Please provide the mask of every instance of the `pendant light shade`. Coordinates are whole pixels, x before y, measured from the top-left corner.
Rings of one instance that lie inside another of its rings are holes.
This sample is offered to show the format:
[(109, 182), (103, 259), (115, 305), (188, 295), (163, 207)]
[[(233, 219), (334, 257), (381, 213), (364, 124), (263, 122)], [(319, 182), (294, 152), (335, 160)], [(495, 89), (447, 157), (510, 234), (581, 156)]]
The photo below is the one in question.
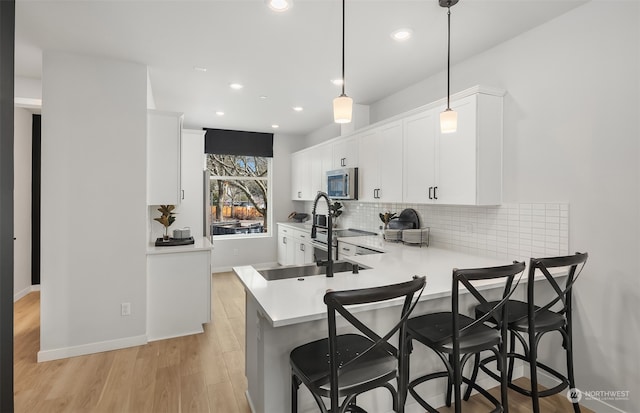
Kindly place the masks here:
[(333, 100), (334, 123), (350, 123), (352, 119), (352, 115), (353, 99), (345, 95), (341, 95)]
[(345, 0), (342, 0), (342, 91), (341, 95), (333, 100), (334, 122), (339, 124), (350, 123), (352, 119), (353, 100), (345, 94), (345, 20)]
[(449, 108), (444, 111), (440, 113), (440, 119), (441, 133), (445, 134), (448, 133), (452, 133), (457, 131), (457, 112)]
[(447, 107), (445, 111), (440, 114), (440, 119), (441, 133), (453, 133), (457, 131), (457, 113), (450, 108), (450, 45), (451, 41), (450, 40), (451, 14), (450, 9), (453, 5), (457, 4), (458, 0), (439, 0), (440, 7), (447, 7), (448, 24), (447, 43)]

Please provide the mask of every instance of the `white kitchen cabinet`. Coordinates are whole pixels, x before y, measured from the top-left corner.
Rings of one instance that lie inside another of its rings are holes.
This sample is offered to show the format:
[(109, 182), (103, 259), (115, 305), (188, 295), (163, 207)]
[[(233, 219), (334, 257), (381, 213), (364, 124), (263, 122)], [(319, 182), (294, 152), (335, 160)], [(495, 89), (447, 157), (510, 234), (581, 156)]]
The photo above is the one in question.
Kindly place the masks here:
[(332, 147), (328, 143), (311, 148), (310, 154), (311, 168), (311, 200), (314, 200), (318, 191), (327, 192), (327, 185), (326, 172), (332, 169)]
[(180, 204), (181, 192), (181, 136), (183, 115), (179, 113), (154, 110), (148, 110), (147, 117), (147, 205), (162, 205), (167, 204), (176, 205)]
[(401, 121), (396, 121), (358, 135), (359, 200), (367, 202), (398, 202), (402, 199), (403, 151), (403, 125)]
[(278, 264), (283, 265), (291, 265), (295, 263), (296, 256), (294, 230), (293, 228), (281, 225), (278, 225), (278, 246), (277, 250), (278, 258)]
[(203, 324), (211, 321), (211, 245), (205, 237), (199, 237), (194, 245), (175, 247), (151, 247), (147, 254), (147, 340), (151, 341), (203, 332)]
[(291, 155), (291, 199), (303, 201), (311, 199), (311, 181), (311, 158), (309, 149), (302, 151), (296, 152)]
[(490, 94), (476, 93), (452, 102), (451, 107), (458, 112), (458, 127), (456, 132), (448, 134), (440, 134), (439, 115), (444, 107), (434, 108), (404, 119), (404, 177), (403, 202), (412, 203), (431, 203), (461, 205), (497, 205), (501, 203), (502, 185), (502, 97)]
[(342, 138), (334, 141), (332, 145), (332, 153), (333, 161), (332, 163), (333, 169), (348, 168), (358, 167), (358, 141), (357, 136), (350, 136), (352, 137)]
[(313, 252), (313, 248), (311, 244), (310, 235), (309, 231), (295, 228), (286, 225), (278, 224), (278, 246), (277, 250), (278, 262), (281, 265), (302, 265), (314, 262)]
[(198, 236), (207, 235), (203, 233), (204, 183), (205, 156), (204, 151), (204, 131), (192, 130), (183, 130), (181, 142), (181, 181), (182, 185), (180, 205), (177, 209), (175, 228), (190, 227), (192, 236)]
[(307, 231), (295, 230), (294, 233), (294, 247), (295, 253), (294, 264), (298, 265), (302, 265), (307, 264), (314, 262), (313, 252), (313, 248), (310, 242), (310, 235)]
[(291, 196), (292, 200), (307, 201), (314, 200), (319, 191), (326, 191), (326, 171), (332, 170), (332, 147), (328, 144), (317, 146), (297, 152), (293, 153), (291, 157), (291, 171), (292, 187)]

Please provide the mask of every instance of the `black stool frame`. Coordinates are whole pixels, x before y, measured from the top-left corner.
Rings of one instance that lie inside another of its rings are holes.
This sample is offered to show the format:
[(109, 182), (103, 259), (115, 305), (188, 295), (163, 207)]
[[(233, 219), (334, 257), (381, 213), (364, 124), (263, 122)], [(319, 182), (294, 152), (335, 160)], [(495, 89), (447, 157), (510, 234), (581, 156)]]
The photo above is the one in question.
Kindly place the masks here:
[[(539, 398), (556, 394), (568, 387), (575, 388), (575, 378), (573, 368), (572, 324), (572, 289), (587, 261), (588, 253), (578, 253), (574, 255), (548, 258), (531, 258), (528, 272), (527, 303), (515, 301), (510, 303), (511, 312), (507, 316), (510, 335), (510, 349), (508, 355), (508, 386), (518, 393), (531, 397), (534, 413), (540, 413)], [(537, 360), (537, 348), (544, 334), (557, 330), (563, 336), (563, 346), (566, 350), (567, 376)], [(553, 299), (541, 306), (535, 305), (535, 276), (539, 271), (555, 292)], [(515, 358), (528, 362), (530, 366), (531, 389), (526, 389), (512, 383)], [(558, 379), (560, 383), (552, 388), (540, 391), (538, 386), (537, 367)], [(497, 378), (496, 374), (487, 368), (487, 364), (497, 360), (493, 355), (480, 361), (476, 360), (471, 380), (475, 380), (479, 368), (492, 377)], [(566, 282), (563, 290), (548, 269), (568, 268)], [(523, 354), (517, 353), (515, 349), (516, 338), (523, 347)], [(579, 402), (573, 402), (574, 413), (580, 413)], [(484, 317), (484, 311), (480, 308), (476, 308), (476, 316)], [(518, 313), (517, 308), (526, 309), (525, 314)], [(560, 309), (550, 309), (560, 302)], [(523, 337), (524, 333), (528, 334), (528, 341)], [(468, 389), (465, 398), (470, 393)]]
[[(393, 400), (393, 409), (397, 412), (404, 412), (404, 401), (398, 398), (398, 393), (390, 382), (396, 379), (401, 389), (400, 361), (406, 352), (402, 338), (405, 332), (406, 323), (425, 287), (425, 277), (414, 277), (411, 281), (387, 286), (347, 291), (328, 291), (323, 298), (327, 306), (329, 338), (299, 346), (291, 352), (292, 382), (292, 412), (297, 413), (297, 392), (300, 384), (304, 384), (311, 392), (318, 406), (323, 413), (366, 412), (354, 403), (358, 394), (380, 387), (387, 388), (391, 393)], [(344, 306), (386, 301), (403, 296), (405, 297), (399, 321), (382, 337), (365, 325)], [(296, 362), (295, 351), (317, 343), (321, 344), (324, 354), (316, 354), (317, 359), (325, 360), (327, 349), (329, 356), (329, 365), (320, 377), (309, 380), (304, 379), (308, 376)], [(362, 368), (364, 363), (387, 362), (394, 359), (394, 366), (385, 370), (385, 374), (374, 377), (363, 376), (360, 382), (344, 387), (340, 385), (340, 377), (346, 373), (353, 372), (354, 367)], [(336, 314), (337, 312), (362, 334), (350, 334), (338, 335), (336, 329)], [(341, 340), (356, 345), (364, 344), (364, 348), (345, 360), (339, 360), (337, 354), (341, 352), (345, 354), (353, 350), (339, 346)], [(399, 350), (390, 344), (389, 339), (399, 331)], [(328, 411), (321, 397), (329, 398), (332, 406)], [(341, 405), (339, 402), (340, 397), (345, 397)], [(382, 359), (375, 354), (383, 354)]]
[[(499, 319), (505, 319), (508, 301), (519, 283), (525, 268), (524, 262), (515, 262), (511, 265), (488, 268), (464, 269), (454, 269), (452, 280), (452, 313), (443, 313), (429, 314), (410, 319), (407, 326), (407, 355), (403, 369), (406, 383), (403, 387), (407, 389), (418, 403), (430, 413), (439, 413), (416, 393), (415, 387), (423, 382), (437, 378), (447, 378), (446, 406), (451, 406), (451, 387), (453, 386), (455, 397), (455, 412), (460, 413), (462, 394), (461, 388), (462, 382), (466, 383), (469, 389), (474, 388), (496, 406), (492, 412), (508, 412), (506, 364), (506, 344), (507, 332), (506, 323), (500, 323), (500, 334), (491, 327), (485, 325), (494, 315)], [(501, 361), (502, 377), (498, 379), (501, 383), (501, 403), (474, 381), (462, 376), (462, 369), (471, 356), (486, 350), (492, 351), (497, 359)], [(485, 316), (474, 320), (459, 314), (459, 297), (461, 284), (480, 303), (487, 304), (486, 300), (480, 291), (471, 284), (475, 281), (493, 279), (504, 278), (504, 288), (501, 300), (493, 303), (491, 311)], [(447, 370), (426, 375), (415, 379), (408, 383), (409, 367), (409, 354), (412, 350), (412, 340), (416, 340), (431, 348), (439, 356)], [(450, 321), (451, 334), (434, 340), (419, 332), (421, 318), (427, 322), (430, 317), (434, 319), (439, 316), (446, 316)], [(514, 282), (515, 278), (519, 273), (520, 277)]]

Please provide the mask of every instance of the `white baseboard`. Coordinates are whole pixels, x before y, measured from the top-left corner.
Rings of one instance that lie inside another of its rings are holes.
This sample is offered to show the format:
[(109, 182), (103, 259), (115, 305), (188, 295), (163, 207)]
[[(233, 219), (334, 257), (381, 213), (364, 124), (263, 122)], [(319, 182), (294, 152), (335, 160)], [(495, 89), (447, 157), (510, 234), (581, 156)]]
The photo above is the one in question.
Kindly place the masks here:
[(37, 359), (38, 362), (42, 362), (84, 355), (120, 349), (147, 344), (147, 335), (139, 335), (141, 336), (136, 336), (113, 340), (86, 344), (77, 346), (63, 348), (48, 350), (42, 350), (38, 352)]
[(40, 291), (40, 285), (32, 285), (14, 294), (14, 303), (25, 296), (31, 292), (38, 291)]

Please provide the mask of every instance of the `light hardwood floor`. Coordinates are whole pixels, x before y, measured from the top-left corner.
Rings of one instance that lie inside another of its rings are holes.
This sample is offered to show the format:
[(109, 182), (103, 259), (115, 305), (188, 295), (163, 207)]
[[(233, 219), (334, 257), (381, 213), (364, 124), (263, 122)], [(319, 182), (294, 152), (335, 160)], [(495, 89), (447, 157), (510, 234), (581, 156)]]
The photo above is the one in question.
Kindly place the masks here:
[[(213, 277), (213, 321), (206, 326), (203, 334), (153, 342), (143, 346), (41, 363), (36, 363), (36, 355), (39, 349), (39, 293), (32, 293), (15, 303), (14, 330), (15, 411), (19, 413), (93, 412), (118, 413), (187, 413), (251, 413), (245, 397), (246, 381), (244, 374), (244, 290), (232, 273), (219, 273)], [(571, 407), (564, 394), (541, 400), (544, 413), (572, 412)], [(510, 392), (510, 412), (515, 413), (531, 413), (529, 398)], [(465, 412), (489, 411), (483, 399), (475, 397), (463, 406)], [(592, 412), (583, 408), (584, 413)], [(443, 412), (453, 412), (444, 408)]]

